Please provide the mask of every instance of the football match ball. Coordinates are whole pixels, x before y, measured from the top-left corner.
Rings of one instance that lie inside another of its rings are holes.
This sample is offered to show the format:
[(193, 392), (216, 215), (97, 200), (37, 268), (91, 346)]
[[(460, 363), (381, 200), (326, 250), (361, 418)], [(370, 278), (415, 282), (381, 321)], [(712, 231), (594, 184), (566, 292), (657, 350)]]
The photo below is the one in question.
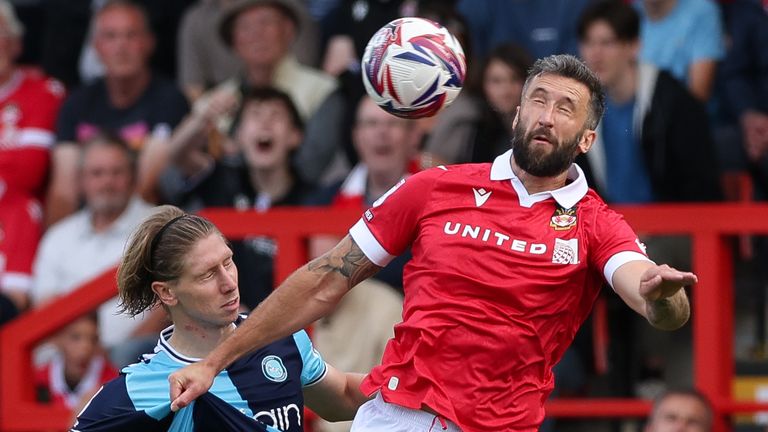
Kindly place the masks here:
[(408, 17), (394, 20), (377, 31), (367, 45), (361, 62), (363, 81), (367, 92), (380, 107), (397, 116), (411, 119), (431, 116), (450, 104), (458, 95), (462, 88), (466, 72), (466, 59), (462, 48), (457, 39), (440, 24), (423, 18)]

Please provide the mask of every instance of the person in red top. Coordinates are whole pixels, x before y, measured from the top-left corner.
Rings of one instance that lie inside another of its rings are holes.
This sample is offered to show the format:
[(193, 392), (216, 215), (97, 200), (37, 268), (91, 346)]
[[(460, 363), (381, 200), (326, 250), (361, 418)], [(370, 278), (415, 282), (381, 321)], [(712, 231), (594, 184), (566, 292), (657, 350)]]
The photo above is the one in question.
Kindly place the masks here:
[(0, 293), (12, 300), (18, 310), (23, 310), (28, 304), (27, 293), (31, 284), (31, 267), (42, 230), (41, 202), (49, 169), (49, 152), (54, 139), (53, 131), (58, 111), (64, 96), (64, 88), (62, 84), (34, 70), (28, 70), (17, 67), (16, 60), (22, 49), (21, 41), (23, 28), (9, 2), (0, 0)]
[(83, 316), (68, 325), (53, 338), (57, 351), (56, 355), (48, 362), (36, 369), (34, 379), (38, 401), (66, 408), (71, 411), (73, 416), (79, 412), (103, 384), (118, 376), (118, 372), (107, 359), (99, 342), (98, 321), (96, 312)]
[(604, 94), (598, 79), (581, 61), (567, 54), (540, 58), (531, 69), (513, 125), (512, 149), (491, 163), (436, 167), (403, 180), (370, 207), (334, 249), (299, 269), (253, 312), (245, 324), (204, 360), (169, 377), (173, 409), (183, 407), (208, 389), (216, 373), (241, 355), (300, 328), (329, 313), (344, 294), (410, 245), (414, 257), (405, 269), (403, 322), (395, 326), (395, 335), (386, 348), (381, 365), (373, 369), (360, 388), (373, 399), (359, 408), (351, 431), (424, 431), (431, 430), (500, 431), (535, 431), (544, 418), (544, 402), (554, 386), (552, 370), (587, 315), (605, 279), (629, 306), (659, 329), (677, 329), (689, 319), (689, 304), (683, 287), (697, 281), (696, 275), (650, 261), (629, 225), (590, 190), (573, 158), (591, 148), (604, 107)]

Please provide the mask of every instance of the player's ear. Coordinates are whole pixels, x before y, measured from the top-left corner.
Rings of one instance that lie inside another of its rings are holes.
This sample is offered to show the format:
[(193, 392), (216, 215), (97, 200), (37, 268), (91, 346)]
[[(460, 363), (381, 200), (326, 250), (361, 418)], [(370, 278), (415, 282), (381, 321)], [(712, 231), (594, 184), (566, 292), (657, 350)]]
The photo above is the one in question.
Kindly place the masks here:
[(150, 285), (153, 291), (163, 305), (168, 306), (173, 306), (177, 304), (178, 300), (175, 294), (174, 286), (169, 282), (165, 282), (155, 281)]
[(516, 126), (519, 120), (520, 106), (519, 104), (516, 108), (514, 118), (512, 122), (512, 128), (513, 130)]
[(579, 145), (579, 149), (581, 153), (587, 153), (593, 145), (596, 138), (596, 131), (590, 129), (586, 129), (583, 133)]

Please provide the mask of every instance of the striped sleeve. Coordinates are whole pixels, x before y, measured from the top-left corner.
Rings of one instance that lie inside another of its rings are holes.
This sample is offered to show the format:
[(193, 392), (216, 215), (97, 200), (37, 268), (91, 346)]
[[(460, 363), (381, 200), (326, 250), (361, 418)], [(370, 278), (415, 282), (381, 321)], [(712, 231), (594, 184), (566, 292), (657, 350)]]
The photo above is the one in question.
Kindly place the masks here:
[(302, 330), (293, 334), (296, 345), (301, 355), (303, 364), (301, 376), (301, 380), (302, 386), (307, 387), (315, 384), (323, 379), (327, 372), (327, 367), (325, 362), (317, 350), (315, 350), (306, 332)]

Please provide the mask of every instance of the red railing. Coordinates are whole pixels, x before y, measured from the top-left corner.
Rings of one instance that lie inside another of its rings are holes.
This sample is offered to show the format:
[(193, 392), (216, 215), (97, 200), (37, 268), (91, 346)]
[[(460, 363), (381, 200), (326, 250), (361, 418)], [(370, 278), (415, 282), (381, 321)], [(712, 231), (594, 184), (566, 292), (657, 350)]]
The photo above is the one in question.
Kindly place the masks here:
[[(692, 321), (693, 329), (694, 378), (696, 385), (712, 399), (716, 413), (715, 432), (730, 431), (729, 416), (734, 413), (768, 411), (768, 404), (733, 401), (731, 395), (731, 384), (734, 374), (732, 337), (733, 333), (733, 294), (731, 248), (725, 237), (750, 234), (768, 234), (768, 204), (723, 204), (719, 205), (679, 205), (618, 208), (639, 234), (682, 234), (691, 236), (693, 245), (693, 270), (699, 275), (699, 282), (694, 288)], [(115, 295), (114, 268), (65, 297), (43, 308), (26, 314), (0, 330), (0, 431), (65, 430), (72, 415), (35, 402), (29, 379), (31, 375), (31, 351), (35, 345), (78, 316), (91, 310)], [(279, 247), (276, 263), (276, 280), (282, 280), (306, 260), (306, 238), (316, 234), (343, 234), (359, 216), (360, 212), (313, 209), (276, 209), (268, 213), (240, 212), (229, 210), (207, 210), (203, 214), (213, 221), (229, 238), (241, 238), (247, 235), (264, 235), (274, 237)], [(558, 399), (548, 403), (547, 411), (551, 417), (600, 418), (642, 417), (648, 414), (651, 405), (646, 401), (634, 399)]]

